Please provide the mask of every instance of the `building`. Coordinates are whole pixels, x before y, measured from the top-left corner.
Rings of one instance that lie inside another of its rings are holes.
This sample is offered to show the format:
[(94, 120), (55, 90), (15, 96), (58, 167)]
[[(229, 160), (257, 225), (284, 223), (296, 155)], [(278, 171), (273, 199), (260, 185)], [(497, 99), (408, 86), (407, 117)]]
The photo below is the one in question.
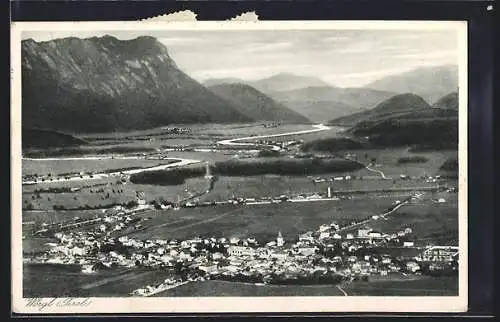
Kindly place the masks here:
[(311, 231), (309, 231), (303, 234), (299, 235), (299, 241), (305, 241), (312, 242), (314, 240), (313, 236), (313, 232)]
[(422, 255), (422, 261), (441, 262), (449, 262), (454, 260), (458, 255), (459, 251), (458, 247), (452, 246), (433, 246), (424, 251)]
[(241, 246), (230, 246), (227, 251), (230, 256), (251, 256), (255, 255), (255, 249), (249, 247)]
[(403, 242), (403, 247), (414, 247), (414, 242), (412, 241), (407, 241)]
[(365, 238), (369, 237), (369, 233), (373, 230), (369, 228), (364, 228), (362, 229), (358, 229), (358, 237), (363, 238)]
[(325, 239), (330, 237), (330, 232), (326, 231), (324, 231), (320, 233), (319, 238), (320, 239)]
[(369, 237), (372, 238), (381, 238), (383, 236), (381, 232), (375, 231), (370, 231), (368, 234)]
[(278, 238), (277, 236), (276, 243), (277, 247), (282, 247), (284, 245), (285, 241), (281, 233), (281, 231), (278, 232)]
[(406, 267), (407, 270), (413, 272), (413, 273), (419, 270), (420, 270), (420, 265), (418, 263), (414, 262), (407, 262)]

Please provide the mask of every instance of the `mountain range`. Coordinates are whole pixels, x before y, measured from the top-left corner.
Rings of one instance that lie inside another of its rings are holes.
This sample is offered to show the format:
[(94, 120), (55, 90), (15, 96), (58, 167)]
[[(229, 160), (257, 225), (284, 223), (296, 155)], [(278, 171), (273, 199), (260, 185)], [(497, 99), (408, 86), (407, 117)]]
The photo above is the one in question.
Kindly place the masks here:
[(450, 93), (458, 90), (458, 67), (453, 65), (446, 65), (444, 66), (428, 67), (420, 68), (392, 76), (388, 76), (373, 82), (365, 86), (365, 88), (386, 91), (391, 91), (399, 93), (412, 93), (420, 96), (430, 104), (434, 104), (437, 100)]
[[(182, 72), (170, 56), (166, 47), (154, 37), (144, 36), (129, 40), (119, 40), (111, 35), (84, 39), (72, 37), (40, 42), (29, 39), (22, 41), (22, 68), (23, 128), (35, 128), (74, 133), (107, 132), (150, 128), (169, 124), (192, 123), (226, 123), (249, 122), (265, 120), (304, 123), (312, 121), (319, 122), (346, 117), (342, 123), (353, 124), (363, 120), (364, 110), (379, 110), (379, 104), (402, 93), (412, 93), (440, 108), (452, 107), (457, 89), (456, 67), (448, 66), (420, 69), (394, 76), (390, 76), (361, 88), (341, 88), (328, 83), (319, 78), (283, 73), (259, 80), (245, 81), (234, 78), (206, 80), (203, 85)], [(413, 98), (407, 102), (403, 100), (401, 104), (416, 104), (417, 100)]]
[(292, 90), (315, 86), (332, 86), (332, 85), (316, 77), (295, 75), (291, 73), (280, 73), (269, 77), (257, 80), (243, 80), (236, 78), (231, 78), (209, 79), (204, 82), (204, 85), (209, 86), (231, 83), (243, 83), (253, 87), (262, 92), (267, 94), (275, 92)]
[(228, 84), (221, 84), (207, 87), (217, 95), (223, 98), (235, 106), (240, 113), (256, 121), (280, 121), (300, 123), (306, 123), (311, 122), (307, 117), (288, 108), (277, 102), (256, 89), (248, 85), (239, 83), (232, 83)]
[(153, 37), (142, 37), (125, 41), (109, 36), (84, 39), (74, 38), (57, 39), (45, 42), (36, 42), (30, 39), (22, 41), (22, 66), (23, 126), (73, 132), (108, 132), (112, 131), (149, 128), (173, 123), (216, 122), (248, 122), (253, 120), (240, 112), (232, 105), (181, 71), (170, 57), (166, 47)]
[(456, 92), (458, 87), (458, 70), (456, 66), (438, 66), (421, 68), (395, 75), (388, 76), (362, 87), (341, 88), (328, 83), (319, 78), (300, 76), (288, 73), (283, 73), (259, 80), (248, 81), (235, 78), (210, 79), (205, 81), (204, 85), (243, 83), (255, 88), (287, 107), (315, 122), (322, 122), (328, 119), (334, 119), (374, 108), (383, 101), (399, 94), (412, 93), (422, 97), (428, 104), (437, 104), (437, 100), (452, 92)]

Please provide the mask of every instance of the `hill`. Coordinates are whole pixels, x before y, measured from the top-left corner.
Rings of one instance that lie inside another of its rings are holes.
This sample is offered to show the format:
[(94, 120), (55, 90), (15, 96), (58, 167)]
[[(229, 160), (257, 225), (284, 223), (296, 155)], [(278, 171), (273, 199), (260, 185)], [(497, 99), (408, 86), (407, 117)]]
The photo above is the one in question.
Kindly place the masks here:
[(87, 144), (87, 142), (81, 139), (75, 137), (71, 135), (54, 131), (40, 129), (22, 128), (22, 149), (31, 148), (61, 147), (70, 146), (77, 146)]
[(372, 109), (360, 112), (343, 117), (332, 120), (330, 124), (334, 125), (351, 126), (363, 121), (374, 120), (377, 118), (382, 118), (388, 116), (392, 117), (398, 114), (431, 109), (430, 105), (417, 95), (407, 93), (409, 94), (399, 94), (385, 100), (377, 105)]
[(270, 121), (304, 123), (311, 122), (306, 117), (280, 104), (254, 88), (248, 85), (242, 84), (221, 84), (209, 87), (215, 94), (230, 102), (232, 106), (235, 106), (240, 113), (252, 119), (261, 121), (265, 120)]
[(23, 126), (43, 128), (73, 132), (104, 132), (148, 128), (175, 123), (236, 122), (247, 122), (252, 120), (240, 113), (231, 105), (179, 70), (175, 63), (170, 57), (166, 47), (154, 38), (145, 36), (130, 40), (122, 40), (109, 36), (82, 39), (73, 37), (42, 42), (30, 39), (22, 41), (22, 64)]
[(449, 109), (453, 109), (458, 110), (459, 105), (458, 96), (458, 92), (453, 92), (441, 98), (436, 102), (434, 103), (432, 107), (436, 108)]
[(387, 91), (392, 91), (400, 93), (413, 93), (422, 97), (429, 102), (434, 102), (451, 92), (456, 91), (458, 87), (458, 66), (439, 66), (437, 67), (429, 67), (421, 68), (406, 72), (397, 75), (389, 76), (373, 82), (365, 86), (366, 88)]
[(433, 108), (398, 113), (382, 117), (376, 117), (370, 120), (360, 122), (347, 132), (357, 137), (362, 137), (369, 142), (371, 146), (386, 147), (409, 146), (413, 152), (417, 152), (429, 150), (453, 150), (458, 148), (458, 114), (456, 110), (432, 109)]

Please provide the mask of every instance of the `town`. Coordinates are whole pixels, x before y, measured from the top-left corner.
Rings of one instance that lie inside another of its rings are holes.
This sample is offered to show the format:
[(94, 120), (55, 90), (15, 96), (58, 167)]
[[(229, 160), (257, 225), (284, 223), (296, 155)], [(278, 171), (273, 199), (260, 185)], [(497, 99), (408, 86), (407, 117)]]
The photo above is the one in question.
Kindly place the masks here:
[[(389, 234), (369, 228), (369, 221), (382, 220), (406, 203), (419, 198), (422, 192), (410, 196), (404, 200), (398, 200), (383, 214), (379, 214), (341, 226), (335, 222), (322, 224), (317, 230), (304, 232), (298, 236), (285, 239), (277, 226), (277, 238), (271, 241), (259, 240), (250, 236), (237, 238), (195, 237), (184, 240), (140, 240), (129, 237), (128, 233), (141, 229), (143, 223), (150, 219), (143, 215), (156, 207), (140, 198), (135, 206), (129, 209), (119, 206), (106, 210), (103, 215), (89, 220), (52, 226), (36, 231), (37, 235), (51, 235), (59, 241), (48, 251), (24, 258), (27, 263), (76, 264), (81, 265), (83, 273), (92, 273), (99, 270), (122, 266), (172, 270), (172, 277), (157, 285), (148, 285), (136, 290), (131, 290), (131, 295), (150, 296), (193, 281), (218, 280), (264, 284), (331, 284), (340, 287), (341, 283), (391, 276), (395, 274), (410, 275), (453, 275), (458, 273), (458, 248), (450, 246), (416, 246), (410, 226), (396, 233)], [(233, 200), (235, 205), (249, 201)], [(276, 202), (288, 202), (285, 197)], [(188, 202), (184, 207), (191, 207)]]

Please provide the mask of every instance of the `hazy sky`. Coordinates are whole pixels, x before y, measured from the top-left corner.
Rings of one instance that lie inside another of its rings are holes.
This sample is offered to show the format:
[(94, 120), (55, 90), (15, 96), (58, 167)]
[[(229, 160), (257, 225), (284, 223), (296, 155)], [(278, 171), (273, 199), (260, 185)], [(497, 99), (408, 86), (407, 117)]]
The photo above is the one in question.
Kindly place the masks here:
[(298, 30), (294, 31), (284, 30), (270, 31), (266, 30), (240, 31), (229, 31), (150, 31), (133, 32), (127, 31), (107, 32), (23, 32), (23, 37), (40, 41), (71, 36), (84, 37), (101, 36), (107, 34), (123, 39), (130, 39), (142, 35), (154, 36), (167, 46), (170, 55), (181, 69), (192, 77), (200, 81), (210, 78), (236, 77), (247, 80), (263, 78), (282, 72), (318, 77), (334, 85), (343, 87), (364, 85), (379, 78), (420, 67), (452, 64), (457, 65), (457, 35), (454, 31), (376, 30)]

